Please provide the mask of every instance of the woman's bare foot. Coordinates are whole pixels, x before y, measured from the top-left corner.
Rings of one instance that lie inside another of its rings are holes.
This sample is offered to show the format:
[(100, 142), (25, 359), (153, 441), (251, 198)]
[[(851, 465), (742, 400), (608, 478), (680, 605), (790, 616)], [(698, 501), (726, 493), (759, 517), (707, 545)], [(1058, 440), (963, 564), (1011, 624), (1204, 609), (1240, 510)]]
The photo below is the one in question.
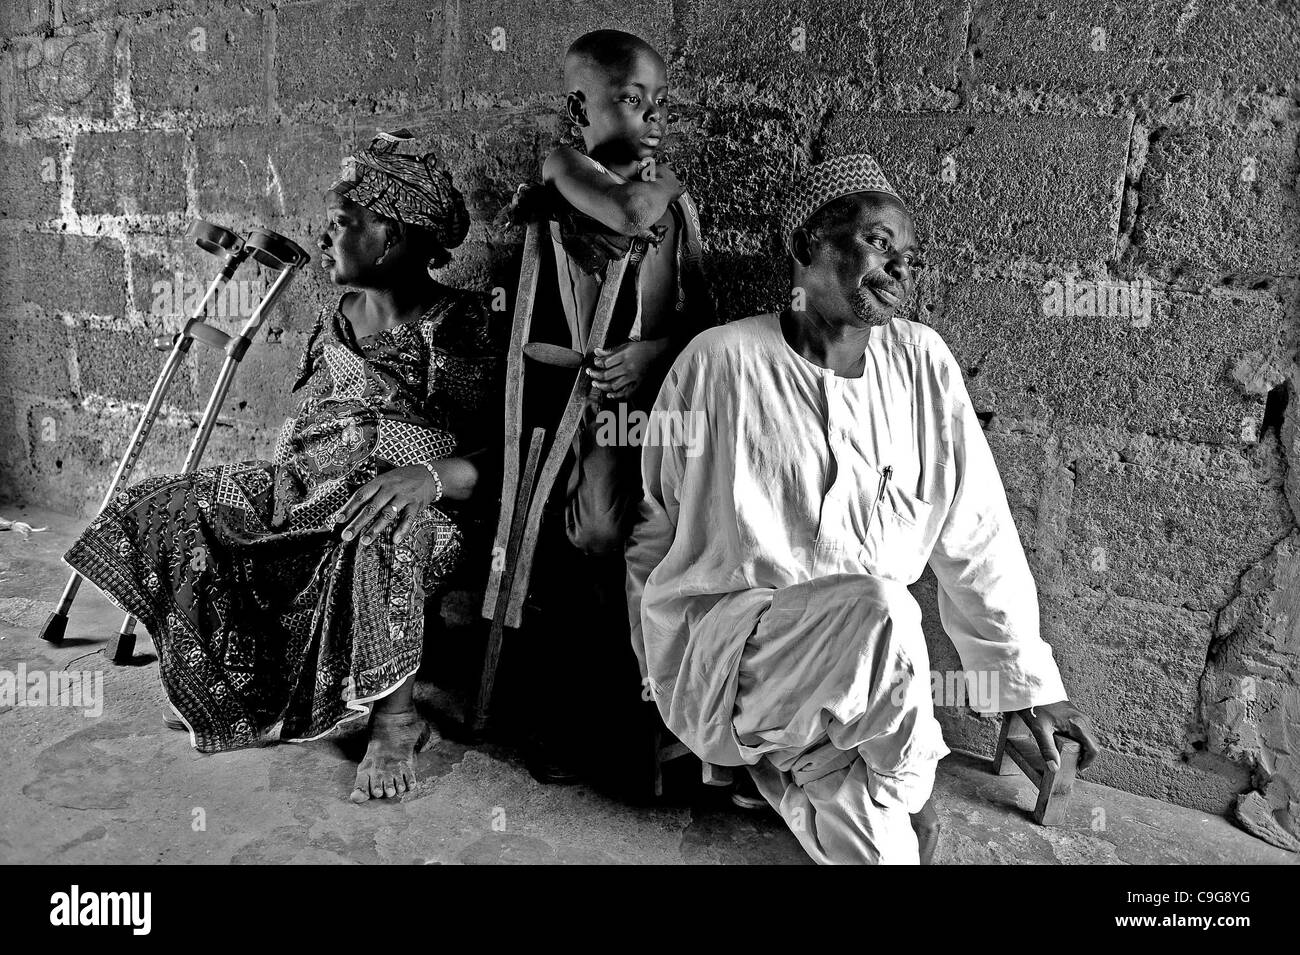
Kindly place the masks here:
[(358, 768), (355, 784), (350, 799), (359, 804), (376, 798), (393, 798), (411, 791), (416, 786), (415, 755), (439, 739), (434, 727), (413, 709), (394, 712), (373, 712), (370, 722), (370, 739), (366, 753)]

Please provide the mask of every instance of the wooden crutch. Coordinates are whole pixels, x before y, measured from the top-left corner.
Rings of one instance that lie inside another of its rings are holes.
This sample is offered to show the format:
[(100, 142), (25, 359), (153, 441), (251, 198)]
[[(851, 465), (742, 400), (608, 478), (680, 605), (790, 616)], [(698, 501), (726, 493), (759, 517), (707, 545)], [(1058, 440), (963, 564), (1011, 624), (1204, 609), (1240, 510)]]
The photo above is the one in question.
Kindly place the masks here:
[[(528, 224), (515, 306), (507, 368), (505, 419), (505, 447), (501, 507), (493, 551), (493, 560), (481, 614), (492, 621), (478, 696), (470, 725), (477, 732), (486, 724), (504, 630), (520, 628), (545, 506), (580, 425), (583, 410), (592, 385), (584, 370), (584, 355), (558, 346), (528, 342), (538, 281), (542, 222)], [(535, 429), (530, 438), (527, 466), (521, 480), (520, 468), (525, 360), (571, 368), (576, 377), (539, 472), (535, 466), (546, 438), (544, 429)], [(607, 263), (586, 348), (588, 353), (604, 347), (629, 258), (626, 254)]]

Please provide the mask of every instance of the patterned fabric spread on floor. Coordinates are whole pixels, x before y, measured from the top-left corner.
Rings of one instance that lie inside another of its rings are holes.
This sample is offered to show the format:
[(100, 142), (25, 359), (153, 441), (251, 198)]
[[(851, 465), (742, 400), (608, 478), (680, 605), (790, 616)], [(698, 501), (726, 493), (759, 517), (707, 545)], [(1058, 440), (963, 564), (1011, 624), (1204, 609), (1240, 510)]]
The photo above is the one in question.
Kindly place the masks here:
[(295, 389), (305, 396), (280, 433), (273, 460), (205, 467), (189, 475), (156, 476), (119, 493), (68, 552), (65, 560), (147, 627), (159, 652), (161, 674), (169, 699), (190, 726), (197, 748), (208, 753), (275, 741), (313, 739), (368, 710), (360, 703), (389, 691), (418, 667), (422, 651), (425, 598), (445, 581), (461, 552), (462, 537), (449, 507), (429, 507), (399, 547), (380, 539), (368, 546), (342, 542), (331, 518), (361, 485), (388, 468), (474, 452), (498, 442), (492, 397), (500, 388), (502, 340), (483, 294), (455, 291), (416, 321), (358, 340), (340, 308), (323, 310), (299, 367)]

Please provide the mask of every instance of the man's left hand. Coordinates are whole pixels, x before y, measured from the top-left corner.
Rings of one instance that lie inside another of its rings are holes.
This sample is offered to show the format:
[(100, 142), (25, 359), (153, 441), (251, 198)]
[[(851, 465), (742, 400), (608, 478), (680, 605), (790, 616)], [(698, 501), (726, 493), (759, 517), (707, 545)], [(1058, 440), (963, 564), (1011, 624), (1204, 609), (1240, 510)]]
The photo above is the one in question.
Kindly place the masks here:
[(1045, 762), (1055, 771), (1060, 768), (1060, 755), (1054, 740), (1054, 734), (1059, 733), (1080, 743), (1082, 749), (1077, 768), (1081, 771), (1088, 767), (1100, 753), (1100, 747), (1089, 719), (1068, 700), (1055, 703), (1043, 704), (1017, 712), (1029, 728), (1037, 743)]

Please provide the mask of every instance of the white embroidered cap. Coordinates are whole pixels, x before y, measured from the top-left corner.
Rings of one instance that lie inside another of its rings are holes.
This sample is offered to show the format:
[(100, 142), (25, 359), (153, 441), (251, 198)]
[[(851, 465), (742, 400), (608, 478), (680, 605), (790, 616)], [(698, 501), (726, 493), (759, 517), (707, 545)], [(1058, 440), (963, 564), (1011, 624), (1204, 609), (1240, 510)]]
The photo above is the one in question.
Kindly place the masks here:
[(865, 152), (838, 157), (816, 164), (795, 180), (787, 194), (781, 218), (782, 239), (787, 248), (793, 231), (802, 226), (823, 206), (843, 196), (865, 192), (880, 192), (903, 200), (890, 183), (875, 158)]

